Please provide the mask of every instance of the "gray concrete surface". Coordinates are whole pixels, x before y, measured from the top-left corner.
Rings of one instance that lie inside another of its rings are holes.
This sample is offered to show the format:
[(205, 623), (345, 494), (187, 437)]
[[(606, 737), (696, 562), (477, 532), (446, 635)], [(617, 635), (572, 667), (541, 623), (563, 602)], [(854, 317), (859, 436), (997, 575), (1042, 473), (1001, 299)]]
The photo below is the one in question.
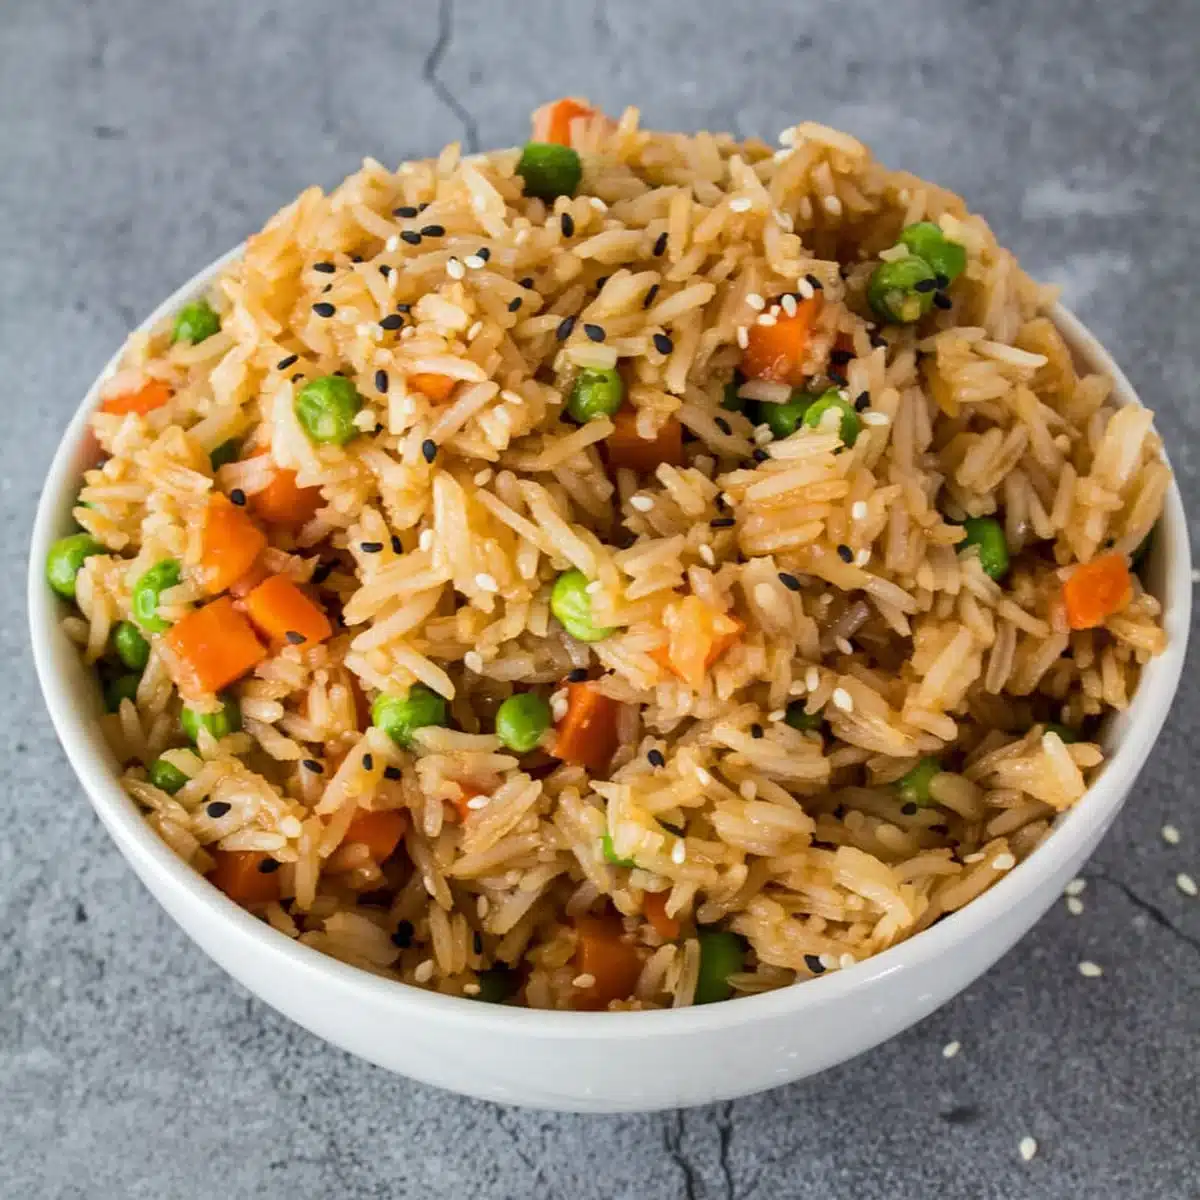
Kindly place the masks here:
[[(368, 153), (388, 162), (433, 151), (454, 137), (482, 147), (521, 140), (528, 110), (547, 96), (581, 91), (612, 110), (636, 101), (649, 122), (767, 135), (800, 113), (855, 131), (886, 156), (962, 191), (1036, 273), (1057, 280), (1158, 411), (1189, 504), (1198, 503), (1195, 292), (1200, 161), (1196, 145), (1198, 24), (1188, 2), (1005, 4), (968, 0), (772, 3), (539, 3), (214, 0), (5, 0), (0, 28), (0, 362), (5, 401), (0, 456), (0, 551), (8, 584), (1, 599), (0, 746), (7, 814), (0, 840), (0, 1197), (533, 1197), (596, 1198), (1198, 1197), (1200, 904), (1174, 888), (1177, 871), (1200, 872), (1194, 748), (1200, 729), (1200, 686), (1191, 674), (1132, 802), (1091, 865), (1081, 918), (1057, 909), (985, 979), (909, 1034), (818, 1079), (737, 1103), (672, 1115), (588, 1118), (507, 1111), (438, 1093), (352, 1060), (276, 1016), (221, 974), (152, 903), (103, 833), (66, 765), (40, 703), (26, 646), (22, 584), (32, 507), (59, 432), (88, 383), (133, 321), (313, 180), (330, 186)], [(1105, 965), (1102, 980), (1081, 979), (1075, 965), (1085, 956)], [(1026, 1133), (1042, 1147), (1029, 1165), (1016, 1152)], [(1158, 833), (1169, 819), (1184, 833), (1174, 849)], [(963, 1051), (948, 1062), (940, 1051), (953, 1038)]]

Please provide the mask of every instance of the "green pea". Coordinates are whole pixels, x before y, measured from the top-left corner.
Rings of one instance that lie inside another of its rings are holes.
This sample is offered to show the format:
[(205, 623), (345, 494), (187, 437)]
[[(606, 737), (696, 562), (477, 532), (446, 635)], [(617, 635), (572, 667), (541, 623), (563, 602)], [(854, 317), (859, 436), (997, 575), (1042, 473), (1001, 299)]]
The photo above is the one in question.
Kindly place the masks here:
[(306, 383), (297, 396), (295, 403), (296, 416), (311, 441), (320, 444), (344, 445), (360, 433), (353, 420), (362, 407), (364, 401), (352, 381), (341, 375), (330, 375), (316, 378)]
[(724, 388), (721, 406), (725, 411), (742, 412), (746, 406), (746, 400), (737, 394), (745, 382), (745, 378), (740, 371), (735, 371), (733, 378)]
[(163, 758), (159, 758), (149, 765), (148, 772), (150, 782), (161, 790), (173, 795), (181, 789), (188, 781), (188, 777), (169, 761)]
[(729, 999), (733, 990), (729, 982), (730, 976), (743, 970), (746, 950), (744, 939), (733, 933), (724, 931), (705, 931), (696, 935), (700, 945), (700, 961), (693, 1002), (698, 1005), (721, 1001)]
[(853, 447), (859, 435), (861, 426), (858, 414), (853, 405), (842, 396), (837, 389), (829, 389), (812, 401), (803, 414), (803, 424), (815, 429), (824, 427), (825, 423), (824, 418), (826, 413), (834, 409), (840, 411), (841, 415), (838, 430), (842, 441), (847, 448)]
[(550, 600), (551, 611), (569, 635), (581, 642), (596, 642), (611, 636), (616, 630), (611, 627), (599, 627), (593, 623), (591, 613), (591, 598), (587, 591), (589, 581), (582, 571), (576, 569), (565, 572), (558, 577), (552, 589)]
[(85, 560), (94, 555), (107, 553), (106, 549), (97, 539), (86, 533), (77, 533), (61, 538), (52, 544), (47, 554), (45, 569), (48, 583), (57, 594), (66, 599), (73, 600), (76, 594), (76, 578)]
[(495, 732), (504, 746), (520, 754), (527, 753), (535, 748), (552, 723), (550, 707), (546, 700), (535, 693), (529, 692), (510, 696), (500, 705), (495, 718)]
[(140, 680), (140, 675), (135, 673), (128, 673), (115, 676), (106, 682), (103, 689), (103, 694), (106, 710), (110, 712), (117, 712), (121, 705), (122, 700), (127, 699), (134, 701)]
[(784, 439), (793, 434), (814, 402), (814, 398), (804, 391), (793, 391), (789, 400), (783, 403), (759, 402), (756, 406), (755, 414), (758, 423), (767, 425), (776, 439)]
[(220, 710), (210, 713), (199, 713), (185, 705), (181, 712), (180, 719), (183, 730), (193, 744), (198, 743), (200, 729), (205, 729), (215, 738), (219, 739), (240, 730), (242, 725), (240, 707), (236, 699), (231, 696), (224, 696)]
[(172, 335), (172, 343), (183, 341), (193, 343), (200, 343), (218, 332), (221, 327), (221, 319), (205, 297), (183, 306), (176, 315)]
[(567, 404), (568, 413), (579, 423), (583, 424), (601, 417), (611, 416), (617, 412), (624, 400), (624, 386), (619, 372), (614, 368), (582, 369), (575, 380)]
[(979, 561), (985, 573), (995, 580), (1001, 580), (1009, 569), (1009, 554), (1003, 527), (996, 519), (988, 517), (966, 519), (963, 524), (967, 537), (957, 545), (960, 552), (972, 546), (978, 547)]
[(606, 861), (612, 865), (631, 869), (637, 865), (633, 859), (623, 858), (616, 854), (610, 833), (605, 832), (602, 836), (601, 843), (603, 856)]
[(170, 627), (170, 623), (156, 615), (161, 592), (178, 585), (180, 581), (180, 565), (175, 559), (163, 559), (140, 576), (133, 587), (131, 603), (134, 619), (144, 632), (162, 632)]
[(932, 781), (943, 770), (937, 758), (924, 757), (894, 784), (902, 800), (907, 803), (914, 803), (920, 806), (927, 806), (933, 803), (929, 788)]
[(122, 663), (131, 670), (139, 672), (143, 671), (149, 659), (150, 645), (134, 623), (122, 620), (115, 627), (112, 634), (113, 649)]
[(578, 153), (572, 148), (551, 143), (529, 142), (524, 147), (515, 171), (523, 180), (523, 190), (525, 195), (551, 201), (560, 195), (574, 196), (582, 179), (582, 165)]
[(240, 443), (238, 439), (232, 438), (222, 443), (212, 450), (209, 456), (211, 468), (214, 473), (223, 466), (238, 459), (240, 452)]
[(1079, 733), (1067, 726), (1059, 723), (1051, 722), (1045, 723), (1045, 732), (1050, 733), (1055, 733), (1064, 744), (1073, 744), (1079, 742)]
[(936, 271), (922, 258), (911, 254), (902, 259), (880, 263), (873, 272), (868, 283), (867, 296), (870, 306), (881, 319), (891, 322), (910, 323), (917, 321), (930, 310), (936, 286)]
[(418, 729), (428, 726), (443, 726), (447, 724), (447, 706), (444, 698), (424, 685), (416, 682), (403, 697), (380, 692), (372, 706), (372, 722), (401, 746), (411, 749), (413, 736)]
[(803, 731), (812, 731), (819, 730), (825, 721), (822, 712), (808, 713), (804, 701), (792, 701), (787, 707), (785, 718), (785, 723), (796, 730)]
[(517, 972), (505, 967), (494, 967), (477, 973), (476, 980), (480, 991), (472, 998), (485, 1003), (502, 1004), (512, 997), (519, 988), (520, 981)]
[(939, 226), (933, 222), (925, 221), (908, 226), (902, 231), (899, 241), (907, 247), (912, 254), (925, 261), (938, 276), (942, 276), (949, 283), (959, 276), (965, 268), (967, 259), (966, 250), (962, 245), (947, 238)]

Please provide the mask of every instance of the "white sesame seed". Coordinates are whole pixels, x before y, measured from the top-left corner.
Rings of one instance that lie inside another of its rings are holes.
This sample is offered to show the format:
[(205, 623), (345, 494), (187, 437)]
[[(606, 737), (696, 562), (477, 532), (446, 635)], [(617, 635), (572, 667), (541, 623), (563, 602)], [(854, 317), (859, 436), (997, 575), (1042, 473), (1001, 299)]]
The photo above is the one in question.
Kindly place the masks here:
[(774, 440), (774, 436), (770, 428), (765, 425), (755, 426), (753, 434), (753, 440), (757, 446), (764, 446)]
[(399, 248), (400, 242), (398, 235), (392, 235), (385, 241), (385, 247), (388, 252), (394, 252)]
[(863, 548), (856, 553), (853, 564), (860, 568), (865, 567), (870, 561), (873, 552), (868, 548)]
[(943, 1058), (950, 1059), (956, 1056), (959, 1052), (962, 1044), (958, 1041), (951, 1041), (944, 1046), (942, 1050)]
[(467, 669), (477, 674), (482, 671), (483, 663), (481, 654), (478, 651), (472, 650), (466, 652), (463, 657), (463, 662)]
[(565, 716), (568, 709), (568, 697), (565, 689), (559, 689), (551, 695), (550, 700), (552, 715), (556, 724), (562, 720)]
[(1026, 1136), (1021, 1139), (1018, 1147), (1019, 1153), (1023, 1161), (1028, 1162), (1034, 1158), (1038, 1150), (1038, 1143), (1032, 1136)]
[(711, 785), (713, 781), (713, 777), (708, 771), (701, 767), (696, 767), (696, 777), (699, 783), (703, 786), (707, 786)]
[(489, 805), (491, 797), (486, 795), (478, 795), (470, 798), (466, 803), (467, 808), (474, 811), (482, 809)]
[(785, 709), (777, 709), (769, 711), (768, 715), (768, 722), (775, 723), (785, 720), (787, 714)]
[(854, 648), (851, 642), (843, 636), (839, 636), (835, 638), (836, 648), (842, 653), (848, 655), (854, 653)]
[(854, 520), (865, 520), (869, 514), (869, 508), (867, 502), (859, 500), (853, 504), (851, 510), (851, 515)]
[(426, 983), (432, 978), (434, 971), (434, 962), (430, 959), (426, 959), (420, 963), (414, 971), (414, 980), (419, 983)]
[(831, 699), (835, 707), (844, 712), (852, 712), (854, 707), (853, 699), (845, 689), (839, 687), (834, 689)]
[(495, 592), (499, 591), (497, 582), (493, 576), (487, 573), (480, 572), (475, 577), (475, 584), (482, 590), (486, 592)]
[(590, 206), (595, 210), (599, 212), (606, 212), (608, 209), (607, 203), (597, 196), (592, 196), (588, 198)]
[(481, 487), (486, 485), (492, 478), (492, 468), (484, 468), (473, 477), (473, 481), (475, 485)]
[(482, 321), (475, 321), (467, 331), (466, 340), (472, 343), (478, 335), (482, 332), (483, 326)]
[(818, 687), (820, 683), (820, 675), (817, 666), (809, 666), (806, 671), (805, 678), (805, 684), (809, 692), (815, 691)]
[(1078, 965), (1079, 972), (1083, 977), (1094, 978), (1099, 977), (1103, 975), (1103, 968), (1098, 964), (1089, 960), (1083, 960)]
[(801, 680), (796, 680), (789, 687), (789, 695), (796, 696), (803, 696), (808, 690), (805, 682)]
[(756, 324), (763, 326), (775, 326), (777, 318), (771, 313), (763, 313), (756, 318)]
[(1178, 845), (1181, 839), (1180, 831), (1173, 824), (1164, 824), (1161, 830), (1161, 835), (1164, 841), (1170, 845)]
[(594, 975), (587, 973), (581, 973), (572, 980), (572, 985), (580, 989), (594, 987), (596, 981)]
[(1064, 889), (1064, 893), (1068, 896), (1078, 896), (1086, 889), (1087, 883), (1085, 879), (1077, 877), (1071, 880)]
[(295, 817), (290, 815), (283, 818), (279, 824), (279, 832), (289, 838), (294, 838), (299, 837), (303, 830), (302, 823)]
[(1193, 877), (1186, 873), (1181, 873), (1176, 876), (1176, 885), (1180, 892), (1190, 897), (1196, 897), (1199, 890), (1196, 882)]
[(463, 991), (464, 995), (473, 996), (480, 994), (481, 989), (480, 984), (471, 982), (463, 985)]
[(485, 266), (486, 260), (477, 255), (473, 254), (465, 257), (463, 261), (466, 267), (473, 270), (480, 270)]
[(823, 206), (828, 213), (835, 216), (841, 215), (843, 208), (841, 200), (835, 195), (830, 194), (822, 199)]
[(686, 860), (686, 846), (683, 839), (677, 839), (672, 848), (671, 853), (671, 859), (674, 864), (679, 865), (683, 864)]
[(588, 595), (595, 595), (602, 591), (603, 585), (600, 580), (594, 580), (586, 585), (585, 590)]
[(709, 566), (715, 566), (715, 556), (711, 546), (706, 543), (702, 543), (699, 547), (698, 553), (702, 560)]
[(766, 307), (766, 302), (763, 296), (757, 293), (749, 293), (745, 298), (746, 304), (757, 312), (763, 311)]
[(736, 339), (738, 346), (742, 349), (748, 348), (749, 337), (748, 330), (743, 326), (738, 326), (736, 332)]
[(402, 340), (406, 340), (410, 339), (416, 335), (416, 328), (410, 325), (404, 327), (401, 331), (400, 336)]
[(420, 532), (418, 543), (418, 549), (424, 552), (428, 552), (432, 547), (434, 534), (431, 529), (426, 529)]
[(1072, 916), (1078, 916), (1082, 914), (1084, 910), (1083, 902), (1077, 896), (1067, 896), (1065, 900), (1066, 909)]
[(791, 317), (795, 316), (798, 306), (794, 295), (787, 293), (781, 301), (781, 307), (787, 316)]
[(815, 293), (812, 284), (805, 278), (801, 277), (797, 281), (795, 290), (805, 299), (811, 299)]
[(730, 210), (734, 212), (744, 212), (749, 210), (752, 206), (752, 201), (749, 197), (739, 196), (732, 199), (729, 203)]
[(781, 131), (778, 136), (778, 140), (781, 145), (787, 146), (791, 146), (795, 143), (796, 137), (796, 131), (794, 127), (790, 127)]
[(847, 952), (842, 954), (838, 961), (839, 968), (846, 969), (854, 966), (858, 962), (853, 954)]
[(887, 426), (890, 422), (889, 417), (884, 413), (872, 410), (869, 410), (861, 414), (861, 419), (865, 424), (873, 426)]
[(630, 497), (630, 505), (636, 510), (640, 512), (650, 512), (654, 507), (654, 499), (649, 496), (636, 494)]
[(465, 269), (460, 261), (455, 257), (451, 257), (446, 264), (446, 271), (449, 276), (454, 279), (459, 280), (463, 278), (465, 274)]
[(992, 868), (999, 871), (1007, 871), (1012, 869), (1016, 864), (1015, 856), (1008, 852), (1004, 852), (996, 856), (991, 863)]

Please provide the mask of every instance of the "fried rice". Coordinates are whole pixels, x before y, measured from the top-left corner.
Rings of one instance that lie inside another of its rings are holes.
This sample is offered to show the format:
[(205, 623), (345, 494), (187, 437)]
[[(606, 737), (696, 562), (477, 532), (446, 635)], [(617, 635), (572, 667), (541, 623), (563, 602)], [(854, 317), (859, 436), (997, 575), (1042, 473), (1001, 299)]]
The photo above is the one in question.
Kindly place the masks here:
[[(1142, 663), (1164, 648), (1159, 604), (1130, 570), (1120, 595), (1083, 628), (1070, 607), (1069, 583), (1087, 563), (1129, 564), (1158, 519), (1170, 477), (1147, 409), (1113, 406), (1108, 378), (1082, 373), (1048, 313), (1053, 301), (954, 194), (878, 163), (854, 137), (807, 121), (783, 132), (780, 149), (719, 134), (648, 132), (633, 108), (614, 120), (576, 103), (554, 137), (576, 151), (583, 175), (573, 195), (529, 196), (517, 148), (464, 157), (457, 145), (392, 171), (371, 159), (328, 196), (312, 187), (272, 218), (205, 292), (218, 328), (192, 341), (169, 324), (131, 337), (91, 424), (104, 457), (86, 472), (74, 518), (104, 549), (83, 560), (65, 628), (103, 679), (112, 674), (114, 628), (132, 620), (149, 642), (148, 662), (103, 722), (129, 794), (175, 853), (284, 935), (377, 975), (450, 994), (550, 1008), (658, 1008), (773, 989), (850, 965), (908, 938), (975, 898), (1038, 846), (1104, 760), (1096, 726), (1130, 701)], [(328, 620), (328, 631), (268, 641), (221, 697), (205, 691), (168, 632), (215, 601), (204, 536), (217, 493), (254, 519), (267, 542), (226, 610), (243, 622), (254, 586), (281, 575)], [(884, 321), (867, 298), (874, 271), (906, 257), (901, 232), (924, 221), (965, 252), (965, 267), (912, 322)], [(347, 440), (314, 442), (296, 410), (307, 383), (340, 375), (359, 397)], [(446, 701), (446, 718), (399, 742), (371, 721), (370, 702), (420, 684)], [(530, 752), (516, 753), (494, 731), (498, 705), (524, 691), (547, 700), (553, 723)], [(623, 410), (574, 423), (569, 400), (580, 373), (619, 371)], [(573, 638), (550, 608), (555, 579), (581, 571), (598, 641)], [(841, 397), (833, 416), (776, 436), (769, 406), (791, 403), (798, 391)], [(794, 363), (749, 371), (757, 337), (807, 318)], [(181, 564), (148, 623), (133, 607), (138, 580), (164, 559)], [(996, 572), (966, 531), (980, 517), (997, 522), (1009, 561)], [(582, 702), (607, 726), (583, 739), (565, 730)], [(200, 721), (235, 699), (241, 722)], [(170, 788), (151, 782), (155, 762), (175, 769)]]

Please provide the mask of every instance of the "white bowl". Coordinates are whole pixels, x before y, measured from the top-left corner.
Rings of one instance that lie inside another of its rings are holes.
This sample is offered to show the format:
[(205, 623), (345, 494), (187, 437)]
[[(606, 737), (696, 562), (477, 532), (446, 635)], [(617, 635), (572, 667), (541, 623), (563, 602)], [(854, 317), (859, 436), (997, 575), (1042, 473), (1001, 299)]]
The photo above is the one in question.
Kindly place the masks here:
[[(597, 1111), (649, 1110), (724, 1100), (800, 1079), (861, 1053), (925, 1017), (987, 970), (1046, 911), (1106, 832), (1149, 754), (1176, 692), (1188, 637), (1192, 588), (1189, 540), (1180, 495), (1172, 485), (1149, 563), (1149, 584), (1164, 603), (1168, 649), (1146, 667), (1131, 706), (1108, 724), (1109, 759), (1097, 781), (1039, 849), (977, 900), (912, 939), (860, 964), (783, 990), (710, 1006), (640, 1013), (545, 1012), (481, 1004), (383, 980), (295, 943), (249, 915), (179, 860), (151, 830), (118, 783), (119, 769), (95, 722), (101, 708), (98, 687), (59, 626), (64, 611), (44, 581), (44, 562), (50, 542), (73, 528), (70, 513), (89, 452), (88, 417), (98, 403), (98, 379), (67, 429), (49, 472), (34, 525), (28, 586), (32, 646), (40, 683), (59, 738), (100, 819), (150, 892), (204, 951), (253, 993), (317, 1035), (380, 1066), (437, 1086), (489, 1100), (558, 1110)], [(1119, 403), (1138, 403), (1128, 380), (1075, 317), (1059, 307), (1053, 317), (1084, 365), (1112, 376)], [(155, 324), (208, 284), (239, 248), (196, 275), (141, 326)]]

